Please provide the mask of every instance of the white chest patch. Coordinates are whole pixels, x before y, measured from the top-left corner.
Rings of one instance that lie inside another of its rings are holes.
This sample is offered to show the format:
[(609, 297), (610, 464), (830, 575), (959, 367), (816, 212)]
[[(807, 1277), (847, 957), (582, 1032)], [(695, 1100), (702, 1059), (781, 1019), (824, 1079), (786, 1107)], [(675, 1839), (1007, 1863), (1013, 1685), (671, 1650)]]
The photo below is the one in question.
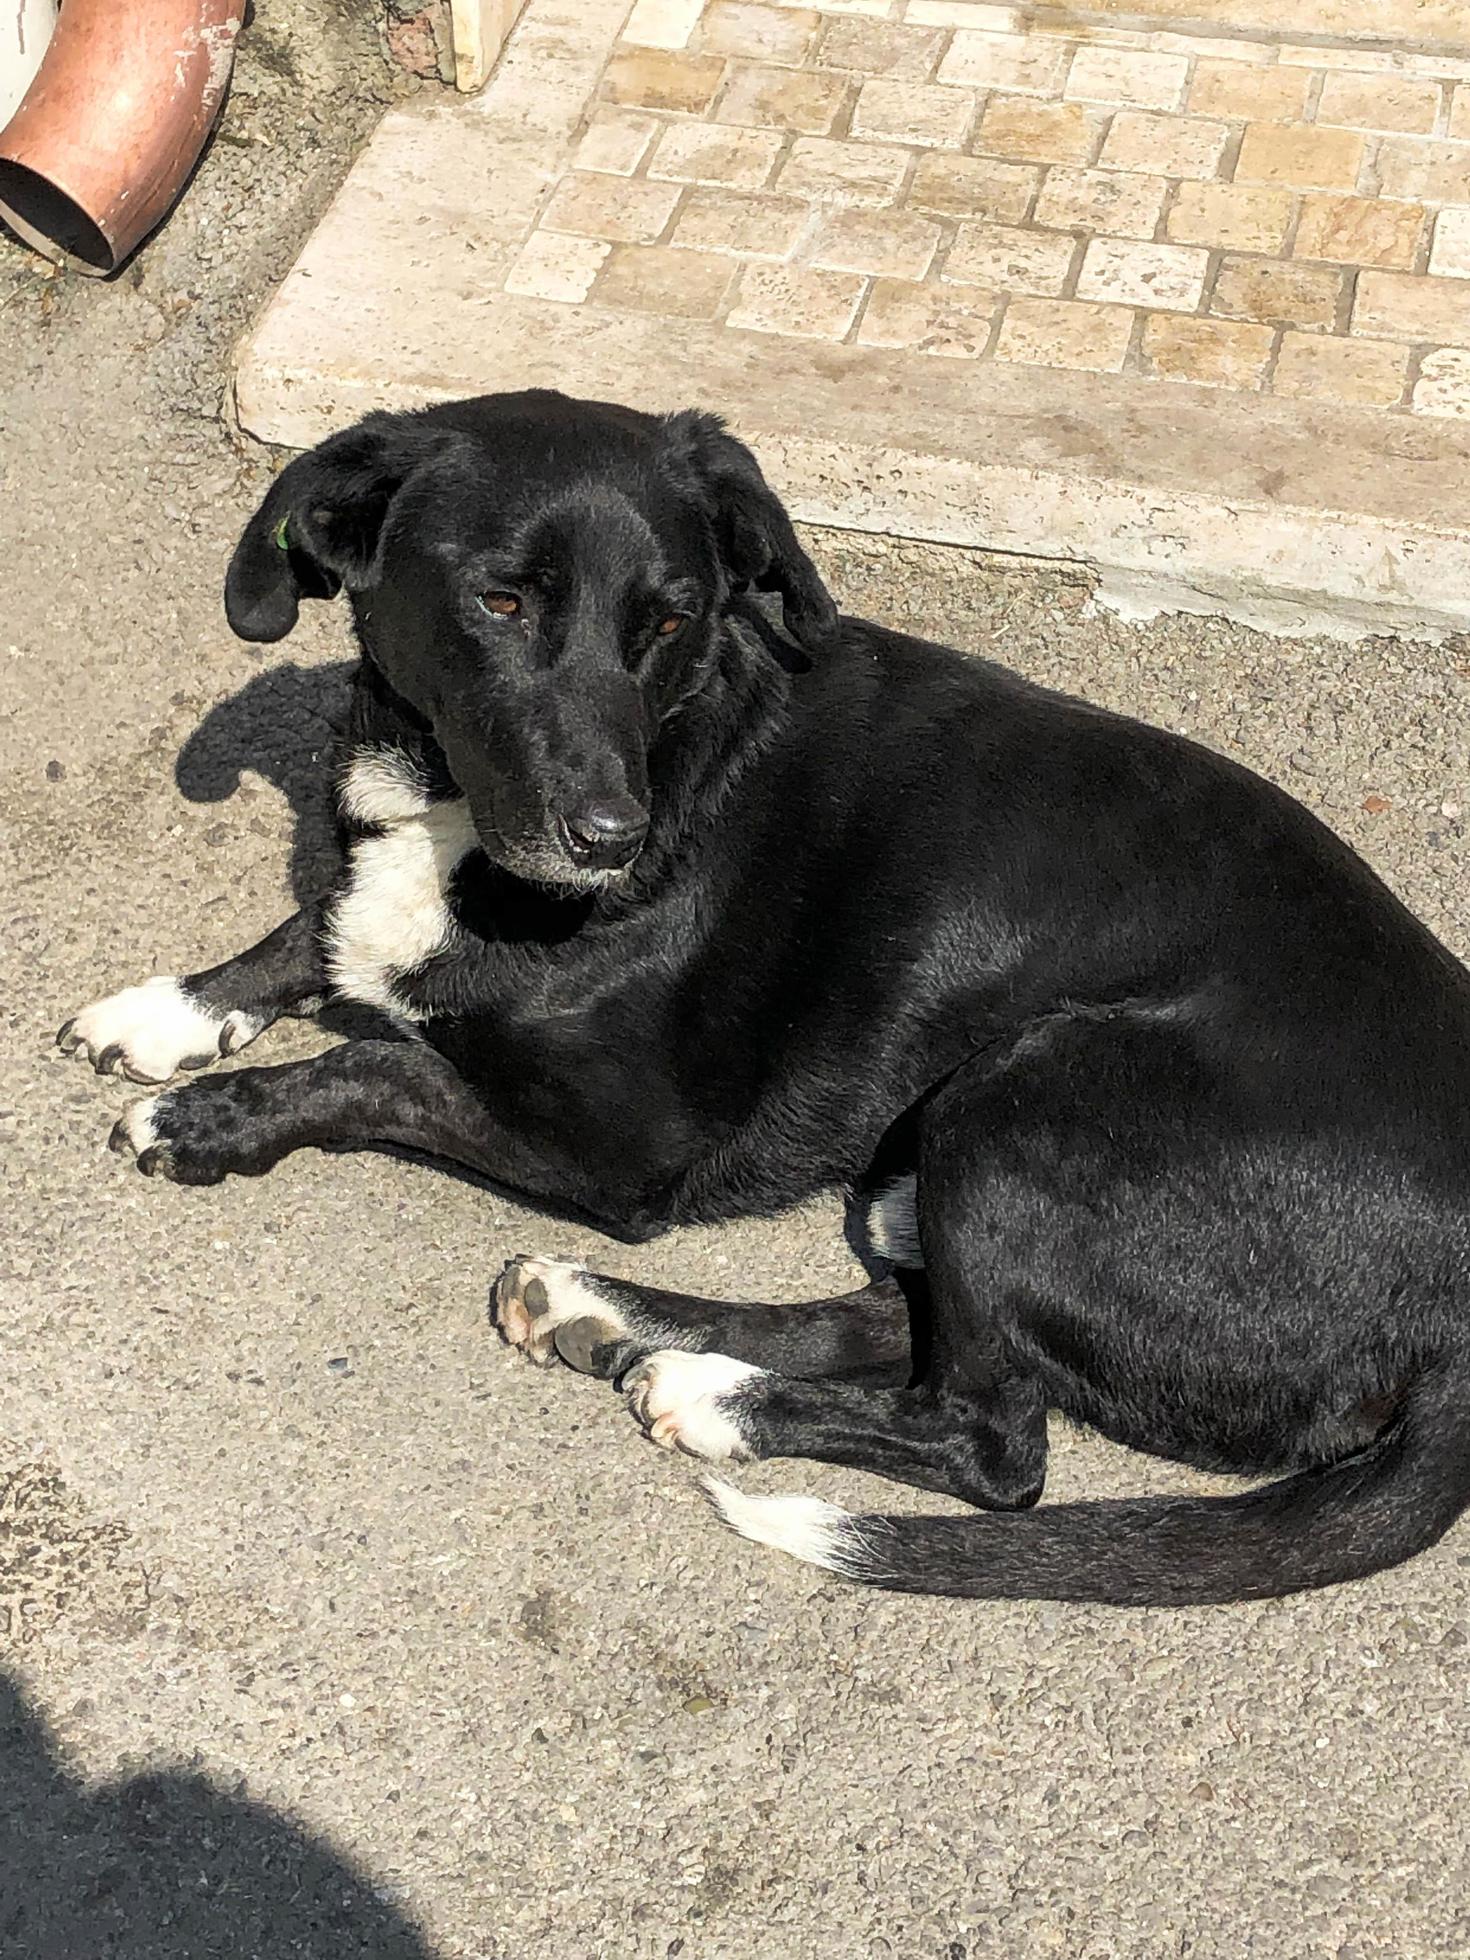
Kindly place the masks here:
[(350, 816), (385, 826), (383, 835), (359, 840), (352, 846), (348, 886), (334, 904), (328, 927), (328, 973), (339, 995), (380, 1009), (400, 1019), (422, 1018), (395, 988), (398, 977), (422, 967), (449, 947), (456, 931), (446, 896), (454, 869), (478, 842), (464, 799), (430, 803), (411, 758), (392, 748), (362, 748), (354, 754), (341, 787), (341, 803)]

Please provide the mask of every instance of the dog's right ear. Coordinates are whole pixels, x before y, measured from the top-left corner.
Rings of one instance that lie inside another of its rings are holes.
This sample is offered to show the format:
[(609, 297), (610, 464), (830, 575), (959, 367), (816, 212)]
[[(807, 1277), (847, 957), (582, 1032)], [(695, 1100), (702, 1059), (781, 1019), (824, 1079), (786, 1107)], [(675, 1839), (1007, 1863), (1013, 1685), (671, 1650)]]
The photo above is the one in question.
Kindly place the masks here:
[(378, 413), (291, 461), (273, 483), (235, 548), (225, 582), (225, 611), (232, 630), (245, 641), (274, 642), (286, 636), (297, 622), (300, 598), (333, 598), (345, 584), (349, 590), (371, 582), (383, 520), (416, 455), (406, 418)]

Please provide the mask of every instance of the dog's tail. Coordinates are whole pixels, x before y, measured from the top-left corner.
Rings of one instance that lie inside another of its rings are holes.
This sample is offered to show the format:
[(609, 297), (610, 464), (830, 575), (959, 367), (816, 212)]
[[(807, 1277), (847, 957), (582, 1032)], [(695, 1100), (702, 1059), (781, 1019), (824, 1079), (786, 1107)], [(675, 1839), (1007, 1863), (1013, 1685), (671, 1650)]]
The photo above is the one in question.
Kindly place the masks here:
[(858, 1515), (802, 1495), (751, 1496), (713, 1478), (705, 1486), (720, 1516), (738, 1533), (869, 1586), (898, 1591), (975, 1598), (1031, 1598), (1137, 1606), (1203, 1605), (1277, 1596), (1358, 1578), (1404, 1561), (1439, 1540), (1470, 1501), (1470, 1369), (1459, 1358), (1420, 1375), (1397, 1422), (1365, 1451), (1331, 1465), (1224, 1498), (1111, 1500), (1043, 1506), (1029, 1511), (936, 1517)]

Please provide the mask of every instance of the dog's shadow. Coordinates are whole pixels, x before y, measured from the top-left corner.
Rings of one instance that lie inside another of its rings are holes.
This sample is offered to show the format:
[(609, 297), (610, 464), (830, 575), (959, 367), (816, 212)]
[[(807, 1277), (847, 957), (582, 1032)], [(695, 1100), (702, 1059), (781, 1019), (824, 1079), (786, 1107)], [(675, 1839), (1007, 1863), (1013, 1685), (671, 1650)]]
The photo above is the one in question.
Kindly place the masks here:
[(84, 1782), (67, 1767), (42, 1719), (11, 1678), (0, 1672), (0, 1952), (33, 1960), (109, 1955), (118, 1960), (388, 1960), (434, 1960), (430, 1948), (411, 1920), (326, 1842), (258, 1801), (225, 1791), (197, 1770), (157, 1771), (104, 1785)]
[[(211, 708), (180, 749), (175, 762), (175, 783), (191, 803), (221, 804), (237, 792), (246, 769), (264, 779), (283, 794), (293, 815), (288, 874), (297, 906), (313, 903), (328, 889), (342, 862), (333, 809), (331, 774), (334, 753), (347, 719), (355, 660), (340, 660), (307, 666), (289, 660), (265, 669)], [(370, 1008), (329, 1001), (315, 1017), (329, 1033), (350, 1038), (401, 1038), (401, 1030)], [(524, 1196), (500, 1186), (468, 1166), (383, 1143), (376, 1151), (423, 1165), (505, 1201), (524, 1202)], [(539, 1199), (537, 1208), (551, 1217), (586, 1223), (575, 1211)]]
[(214, 705), (178, 751), (174, 776), (180, 792), (192, 803), (217, 804), (235, 794), (247, 769), (264, 778), (286, 798), (294, 819), (288, 876), (298, 906), (320, 897), (340, 860), (332, 808), (330, 772), (332, 754), (346, 720), (355, 661), (341, 660), (309, 667), (290, 661), (270, 666), (249, 679), (238, 691)]

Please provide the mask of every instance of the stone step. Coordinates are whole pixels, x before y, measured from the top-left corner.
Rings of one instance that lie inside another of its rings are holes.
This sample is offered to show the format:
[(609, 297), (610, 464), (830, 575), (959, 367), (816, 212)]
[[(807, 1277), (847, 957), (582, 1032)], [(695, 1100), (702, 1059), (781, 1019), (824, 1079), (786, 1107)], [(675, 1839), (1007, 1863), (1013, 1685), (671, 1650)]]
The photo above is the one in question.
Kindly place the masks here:
[[(242, 353), (236, 387), (242, 425), (268, 440), (302, 446), (369, 409), (526, 386), (721, 411), (750, 439), (799, 518), (1093, 564), (1114, 604), (1216, 610), (1279, 630), (1444, 633), (1470, 624), (1470, 66), (1406, 40), (1390, 68), (1356, 48), (1168, 33), (1144, 48), (1079, 39), (1078, 14), (1138, 23), (1108, 5), (1069, 10), (1067, 27), (1009, 32), (1007, 9), (942, 0), (835, 0), (810, 8), (709, 1), (532, 0), (484, 94), (467, 104), (417, 106), (386, 118)], [(1251, 0), (1189, 1), (1192, 21), (1241, 28)], [(1375, 15), (1437, 18), (1433, 5), (1373, 0)], [(1316, 14), (1352, 28), (1347, 0), (1314, 0)]]

